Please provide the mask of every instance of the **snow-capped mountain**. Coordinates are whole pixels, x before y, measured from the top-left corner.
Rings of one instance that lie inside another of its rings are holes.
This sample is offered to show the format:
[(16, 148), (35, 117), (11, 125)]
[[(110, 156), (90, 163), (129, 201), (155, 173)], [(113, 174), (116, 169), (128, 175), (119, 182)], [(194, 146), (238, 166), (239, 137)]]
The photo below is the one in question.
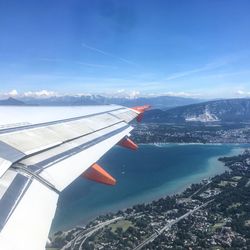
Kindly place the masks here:
[(226, 100), (219, 100), (189, 105), (173, 108), (165, 111), (159, 110), (151, 110), (146, 113), (144, 121), (146, 122), (167, 123), (171, 123), (200, 122), (250, 122), (250, 99), (228, 99)]

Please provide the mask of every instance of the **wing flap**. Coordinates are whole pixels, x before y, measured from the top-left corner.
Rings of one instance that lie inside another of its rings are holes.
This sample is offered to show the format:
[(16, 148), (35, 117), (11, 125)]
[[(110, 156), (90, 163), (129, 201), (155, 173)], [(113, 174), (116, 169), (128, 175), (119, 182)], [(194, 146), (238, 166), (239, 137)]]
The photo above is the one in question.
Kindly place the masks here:
[(12, 164), (12, 163), (21, 159), (26, 156), (25, 155), (25, 154), (13, 147), (5, 143), (0, 141), (0, 178), (4, 173)]
[(89, 167), (93, 164), (111, 148), (115, 145), (133, 129), (129, 126), (128, 128), (104, 140), (99, 142), (94, 145), (87, 148), (83, 150), (78, 153), (71, 156), (47, 168), (41, 172), (41, 176), (48, 179), (50, 182), (54, 184), (57, 189), (61, 191), (71, 183), (75, 178), (79, 176)]
[(54, 148), (24, 159), (16, 164), (16, 165), (20, 164), (40, 175), (54, 185), (60, 191), (70, 184), (73, 180), (84, 172), (88, 167), (94, 163), (113, 146), (115, 145), (132, 130), (132, 127), (123, 122), (96, 132), (71, 141)]

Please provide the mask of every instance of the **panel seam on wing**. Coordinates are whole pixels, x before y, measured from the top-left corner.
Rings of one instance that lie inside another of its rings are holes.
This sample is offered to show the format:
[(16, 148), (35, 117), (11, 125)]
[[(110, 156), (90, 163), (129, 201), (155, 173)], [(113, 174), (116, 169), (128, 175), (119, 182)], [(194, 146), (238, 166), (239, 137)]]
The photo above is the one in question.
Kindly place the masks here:
[(74, 117), (66, 119), (54, 121), (42, 123), (35, 124), (19, 127), (17, 129), (17, 127), (6, 129), (0, 130), (0, 134), (5, 134), (13, 132), (20, 131), (28, 129), (43, 127), (45, 127), (62, 123), (74, 121), (86, 118), (92, 117), (103, 114), (119, 110), (126, 109), (124, 108), (116, 108), (118, 109), (111, 110), (107, 112), (107, 111), (97, 113), (93, 114), (86, 115), (84, 116)]
[(17, 171), (17, 172), (26, 176), (28, 175), (29, 178), (34, 179), (38, 181), (45, 186), (51, 190), (57, 193), (58, 194), (60, 194), (60, 192), (54, 185), (38, 174), (37, 173), (30, 170), (28, 168), (26, 165), (19, 163), (15, 165), (10, 168), (13, 169)]

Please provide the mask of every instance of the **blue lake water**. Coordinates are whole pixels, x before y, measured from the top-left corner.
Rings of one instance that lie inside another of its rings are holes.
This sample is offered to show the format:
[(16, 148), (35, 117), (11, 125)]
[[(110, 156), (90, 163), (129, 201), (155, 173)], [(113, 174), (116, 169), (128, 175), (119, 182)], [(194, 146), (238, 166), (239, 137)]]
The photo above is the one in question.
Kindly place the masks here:
[(158, 198), (178, 192), (183, 190), (192, 183), (199, 182), (203, 179), (223, 172), (227, 169), (221, 162), (217, 161), (217, 157), (238, 154), (248, 145), (233, 145), (235, 144), (215, 145), (183, 144), (164, 144), (160, 145), (141, 145), (138, 151), (134, 152), (116, 146), (97, 162), (117, 179), (117, 186), (107, 186), (86, 180), (80, 177), (66, 189), (62, 193), (59, 200), (57, 212), (52, 225), (51, 232), (66, 229), (80, 224), (84, 224), (99, 215), (125, 208), (138, 203), (148, 202)]

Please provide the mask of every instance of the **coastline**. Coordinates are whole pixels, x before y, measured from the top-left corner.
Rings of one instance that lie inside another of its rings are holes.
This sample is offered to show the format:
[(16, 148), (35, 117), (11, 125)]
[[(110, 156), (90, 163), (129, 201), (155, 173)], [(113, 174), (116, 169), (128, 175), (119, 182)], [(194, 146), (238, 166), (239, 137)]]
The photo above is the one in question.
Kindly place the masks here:
[[(173, 196), (169, 195), (148, 204), (141, 203), (127, 209), (97, 217), (84, 227), (75, 227), (69, 231), (59, 232), (52, 237), (52, 247), (75, 246), (82, 248), (102, 249), (103, 244), (108, 249), (117, 249), (118, 243), (120, 249), (141, 249), (148, 245), (147, 249), (156, 249), (154, 247), (179, 249), (194, 248), (210, 249), (212, 241), (213, 247), (217, 249), (231, 248), (234, 249), (249, 249), (249, 235), (248, 224), (250, 216), (249, 209), (249, 192), (250, 148), (245, 149), (242, 154), (229, 157), (223, 157), (219, 161), (225, 164), (230, 171), (217, 175), (209, 180), (194, 185), (179, 194)], [(213, 165), (214, 159), (208, 161)], [(230, 154), (236, 151), (231, 150)], [(236, 244), (234, 239), (238, 240)], [(187, 218), (191, 215), (190, 220)]]
[[(250, 145), (248, 144), (233, 144), (238, 147), (230, 150), (229, 154), (220, 154), (210, 158), (207, 164), (206, 171), (202, 171), (192, 175), (183, 178), (179, 178), (178, 181), (171, 181), (165, 184), (158, 187), (154, 188), (149, 191), (147, 190), (139, 195), (133, 197), (129, 197), (116, 204), (111, 208), (109, 205), (102, 207), (102, 211), (97, 212), (92, 214), (86, 221), (86, 218), (82, 224), (79, 218), (79, 224), (72, 226), (66, 226), (61, 230), (69, 230), (75, 227), (79, 226), (83, 226), (91, 221), (95, 220), (98, 216), (103, 215), (110, 213), (115, 213), (119, 211), (123, 211), (135, 205), (145, 203), (143, 204), (148, 204), (159, 199), (181, 193), (193, 184), (199, 183), (205, 179), (209, 179), (226, 171), (229, 170), (222, 162), (218, 161), (218, 158), (221, 157), (236, 155), (243, 151), (245, 147)], [(179, 143), (162, 143), (162, 146), (175, 146), (179, 146)], [(154, 144), (140, 144), (146, 146), (152, 146), (159, 147)], [(189, 143), (185, 143), (181, 145), (190, 145)], [(53, 233), (58, 230), (54, 230), (50, 232)], [(204, 144), (206, 145), (211, 146), (211, 144)], [(195, 143), (194, 145), (201, 145)], [(216, 144), (217, 147), (221, 145)]]

